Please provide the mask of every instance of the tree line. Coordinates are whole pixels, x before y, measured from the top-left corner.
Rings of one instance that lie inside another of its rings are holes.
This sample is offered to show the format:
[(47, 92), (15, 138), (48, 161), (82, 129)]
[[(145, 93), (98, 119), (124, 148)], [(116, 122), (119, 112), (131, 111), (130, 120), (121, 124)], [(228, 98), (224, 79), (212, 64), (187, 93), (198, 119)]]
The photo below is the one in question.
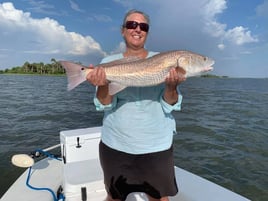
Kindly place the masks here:
[(65, 69), (63, 68), (59, 62), (57, 62), (53, 57), (51, 60), (51, 63), (45, 64), (43, 62), (37, 63), (30, 63), (27, 61), (21, 66), (14, 67), (10, 69), (0, 70), (0, 73), (6, 73), (25, 74), (63, 74), (65, 73)]

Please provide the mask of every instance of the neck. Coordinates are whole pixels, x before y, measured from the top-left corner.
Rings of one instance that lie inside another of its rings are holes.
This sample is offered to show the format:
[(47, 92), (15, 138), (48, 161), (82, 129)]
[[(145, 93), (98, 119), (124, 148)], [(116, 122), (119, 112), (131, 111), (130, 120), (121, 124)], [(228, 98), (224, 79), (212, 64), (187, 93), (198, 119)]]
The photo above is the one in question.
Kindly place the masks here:
[(133, 56), (135, 57), (146, 58), (148, 54), (148, 51), (147, 50), (143, 48), (135, 50), (136, 49), (131, 49), (127, 48), (125, 52), (123, 53), (124, 57), (128, 57)]

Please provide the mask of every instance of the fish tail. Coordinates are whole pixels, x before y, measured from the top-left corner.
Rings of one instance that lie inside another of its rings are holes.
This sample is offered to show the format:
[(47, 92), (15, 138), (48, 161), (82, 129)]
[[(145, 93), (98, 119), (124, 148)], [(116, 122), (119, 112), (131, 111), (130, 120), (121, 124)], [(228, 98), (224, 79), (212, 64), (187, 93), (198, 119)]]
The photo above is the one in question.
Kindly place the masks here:
[(79, 85), (83, 82), (86, 81), (86, 76), (87, 74), (86, 69), (87, 69), (85, 66), (75, 63), (67, 61), (60, 61), (60, 63), (65, 70), (66, 72), (68, 82), (68, 86), (67, 87), (68, 91), (72, 90), (73, 89)]

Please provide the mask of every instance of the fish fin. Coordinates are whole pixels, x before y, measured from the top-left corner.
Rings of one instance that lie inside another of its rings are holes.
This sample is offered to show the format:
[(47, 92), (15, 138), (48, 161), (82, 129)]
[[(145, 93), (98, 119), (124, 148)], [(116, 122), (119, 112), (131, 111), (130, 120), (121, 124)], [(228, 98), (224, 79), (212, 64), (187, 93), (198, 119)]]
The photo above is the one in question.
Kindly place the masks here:
[(86, 74), (86, 69), (88, 69), (88, 68), (82, 65), (75, 63), (67, 61), (60, 61), (59, 63), (61, 64), (64, 69), (65, 69), (68, 81), (68, 88), (67, 86), (68, 91), (72, 90), (73, 89), (83, 82), (86, 81), (86, 77), (87, 73)]
[(176, 67), (175, 68), (175, 69), (177, 73), (181, 73), (185, 75), (186, 74), (186, 70), (183, 68), (178, 66)]
[(125, 86), (114, 82), (110, 82), (112, 83), (109, 83), (109, 94), (112, 95), (113, 95), (121, 91), (127, 87)]

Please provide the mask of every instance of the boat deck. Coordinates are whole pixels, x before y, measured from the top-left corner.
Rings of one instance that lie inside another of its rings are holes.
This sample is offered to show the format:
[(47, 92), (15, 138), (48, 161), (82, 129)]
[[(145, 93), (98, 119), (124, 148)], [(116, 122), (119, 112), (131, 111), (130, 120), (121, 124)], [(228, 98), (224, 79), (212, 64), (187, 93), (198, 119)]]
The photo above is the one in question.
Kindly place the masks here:
[[(61, 132), (61, 150), (65, 163), (54, 159), (46, 158), (34, 164), (32, 168), (31, 178), (29, 183), (34, 187), (43, 188), (50, 188), (56, 193), (60, 186), (63, 186), (66, 201), (77, 201), (82, 200), (81, 195), (81, 188), (83, 188), (86, 192), (87, 201), (104, 201), (106, 194), (103, 182), (103, 175), (98, 156), (98, 146), (100, 138), (100, 127), (95, 128), (89, 128), (65, 131)], [(170, 198), (170, 201), (251, 201), (246, 198), (229, 190), (198, 176), (180, 168), (175, 167), (176, 178), (179, 189), (179, 193), (175, 196)], [(38, 191), (28, 188), (26, 185), (28, 170), (26, 170), (8, 190), (1, 199), (1, 201), (13, 201), (17, 200), (24, 201), (53, 201), (52, 194), (47, 191)], [(143, 193), (133, 193), (128, 196), (127, 201), (146, 201), (148, 197)]]
[[(211, 201), (209, 200), (218, 201), (251, 201), (246, 198), (229, 190), (224, 188), (178, 167), (175, 167), (176, 177), (179, 189), (179, 193), (175, 197), (171, 197), (169, 201)], [(30, 184), (35, 187), (45, 187), (53, 189), (56, 192), (59, 186), (62, 185), (62, 162), (47, 158), (37, 163), (32, 168)], [(1, 201), (12, 201), (16, 200), (25, 201), (53, 201), (51, 194), (46, 191), (38, 191), (28, 188), (25, 183), (28, 173), (27, 169), (1, 199)], [(92, 189), (87, 192), (87, 201), (104, 201), (106, 194), (104, 187), (103, 180), (92, 181), (91, 183)], [(147, 200), (146, 196), (142, 193), (134, 193), (129, 195), (127, 201), (138, 201)], [(81, 195), (70, 195), (66, 201), (76, 201), (81, 200)], [(98, 177), (96, 170), (91, 169), (90, 171), (96, 176)], [(80, 176), (84, 173), (79, 171)]]

